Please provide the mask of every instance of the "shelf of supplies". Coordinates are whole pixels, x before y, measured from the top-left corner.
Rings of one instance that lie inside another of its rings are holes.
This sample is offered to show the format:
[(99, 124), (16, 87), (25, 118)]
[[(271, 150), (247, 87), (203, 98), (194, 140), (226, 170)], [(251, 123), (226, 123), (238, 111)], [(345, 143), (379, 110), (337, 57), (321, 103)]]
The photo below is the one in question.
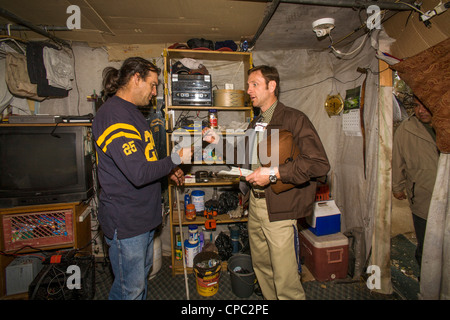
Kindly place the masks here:
[[(214, 219), (217, 224), (223, 224), (236, 223), (247, 222), (248, 220), (247, 216), (243, 217), (235, 218), (230, 218), (228, 214), (220, 214), (214, 217)], [(197, 216), (195, 220), (192, 221), (185, 218), (184, 210), (180, 209), (182, 211), (180, 212), (182, 219), (182, 225), (204, 225), (206, 220), (205, 217), (201, 216)], [(179, 225), (178, 210), (179, 209), (173, 209), (174, 211), (172, 216), (173, 218), (173, 223), (177, 226)]]
[(195, 59), (206, 60), (210, 60), (241, 61), (251, 61), (251, 52), (222, 51), (195, 50), (174, 49), (166, 49), (163, 54), (170, 56), (170, 58), (175, 59), (190, 58)]
[(228, 186), (236, 185), (240, 182), (239, 181), (237, 178), (236, 180), (226, 181), (214, 182), (214, 181), (199, 183), (185, 183), (185, 187), (201, 187)]
[(51, 127), (76, 126), (90, 126), (93, 124), (90, 122), (71, 122), (67, 123), (63, 122), (55, 123), (12, 123), (0, 122), (0, 126), (5, 127), (14, 127), (33, 126), (37, 126), (41, 127), (44, 126)]
[[(167, 133), (171, 135), (188, 136), (201, 136), (203, 132), (197, 131), (190, 131), (186, 129), (182, 128), (178, 128), (173, 131), (167, 131)], [(245, 135), (245, 131), (242, 129), (231, 129), (228, 131), (218, 131), (222, 136), (229, 135), (237, 136), (240, 135)]]
[[(232, 120), (238, 120), (245, 122), (253, 117), (253, 108), (246, 97), (246, 103), (240, 104), (236, 103), (237, 107), (208, 105), (191, 106), (171, 105), (172, 101), (171, 96), (172, 92), (170, 79), (173, 63), (184, 58), (200, 60), (214, 77), (214, 69), (225, 66), (229, 67), (229, 78), (235, 81), (235, 87), (244, 87), (248, 79), (247, 71), (252, 67), (252, 52), (214, 51), (179, 49), (165, 49), (163, 54), (164, 58), (164, 81), (165, 87), (164, 96), (166, 115), (165, 124), (167, 153), (170, 154), (175, 143), (174, 138), (194, 137), (193, 141), (198, 144), (201, 139), (201, 131), (171, 130), (176, 116), (184, 111), (194, 110), (198, 114), (213, 109), (225, 115), (221, 129), (225, 129), (225, 124), (230, 124)], [(175, 245), (175, 229), (179, 226), (178, 209), (174, 204), (174, 197), (178, 198), (176, 187), (169, 179), (169, 195), (172, 265), (172, 275), (183, 273), (183, 260), (176, 260)], [(210, 178), (208, 182), (200, 183), (185, 183), (184, 187), (192, 189), (199, 187), (207, 189), (213, 187), (224, 187), (236, 189), (241, 179), (237, 178), (229, 179)], [(230, 224), (249, 221), (246, 216), (234, 219), (230, 218), (233, 214), (223, 214), (215, 217), (217, 224)], [(205, 160), (193, 161), (187, 165), (227, 165), (223, 159), (216, 160), (207, 156)], [(226, 135), (233, 139), (245, 136), (244, 129), (227, 129), (218, 131), (222, 136)], [(183, 204), (179, 204), (182, 215), (181, 225), (196, 224), (205, 224), (205, 218), (200, 216), (194, 221), (185, 220), (184, 210), (182, 210)], [(216, 83), (212, 83), (212, 88), (224, 85), (223, 80), (219, 77)], [(230, 111), (235, 111), (238, 115), (234, 116)], [(192, 268), (187, 268), (188, 272), (192, 272)], [(226, 260), (223, 265), (226, 271)], [(222, 103), (216, 101), (216, 105)], [(194, 157), (200, 160), (201, 157)]]
[[(190, 183), (186, 183), (185, 182), (184, 187), (208, 187), (227, 186), (231, 186), (239, 184), (239, 178), (231, 179), (230, 179), (208, 178), (211, 180), (208, 182)], [(172, 181), (170, 184), (171, 187), (176, 187), (173, 183)], [(207, 164), (207, 162), (203, 162), (201, 163), (193, 163), (196, 164)], [(217, 162), (213, 164), (221, 164)]]

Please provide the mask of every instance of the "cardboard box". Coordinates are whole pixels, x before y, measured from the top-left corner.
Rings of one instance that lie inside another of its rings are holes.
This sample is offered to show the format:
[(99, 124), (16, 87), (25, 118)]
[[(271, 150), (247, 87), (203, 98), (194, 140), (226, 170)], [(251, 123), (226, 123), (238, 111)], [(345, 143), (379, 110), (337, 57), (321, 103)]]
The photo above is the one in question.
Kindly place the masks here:
[(336, 233), (331, 235), (321, 236), (317, 236), (307, 229), (300, 229), (299, 233), (300, 251), (301, 259), (317, 281), (327, 281), (346, 278), (348, 269), (348, 238), (341, 233)]
[[(433, 46), (446, 39), (450, 36), (450, 9), (441, 14), (434, 16), (428, 20), (431, 24), (429, 28), (419, 18), (421, 14), (415, 11), (407, 11), (399, 12), (394, 16), (383, 23), (383, 27), (389, 37), (397, 40), (390, 46), (389, 53), (400, 59), (411, 57)], [(439, 4), (440, 0), (424, 0), (421, 9), (424, 13), (434, 8)]]
[(14, 259), (6, 268), (6, 294), (10, 295), (27, 292), (30, 284), (38, 274), (42, 268), (42, 262), (40, 258), (32, 256), (24, 255), (26, 256), (20, 256)]
[(339, 209), (333, 200), (324, 201), (316, 202), (315, 205), (313, 214), (307, 217), (306, 221), (310, 227), (309, 229), (317, 236), (321, 236), (340, 232), (341, 224), (340, 220), (341, 218), (341, 213)]

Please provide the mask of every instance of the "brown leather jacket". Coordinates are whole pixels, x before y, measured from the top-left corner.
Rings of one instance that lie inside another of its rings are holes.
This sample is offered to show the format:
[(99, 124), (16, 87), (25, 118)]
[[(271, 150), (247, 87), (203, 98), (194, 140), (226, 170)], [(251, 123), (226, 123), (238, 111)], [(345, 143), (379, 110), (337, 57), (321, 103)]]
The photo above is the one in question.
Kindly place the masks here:
[[(321, 141), (313, 125), (304, 113), (296, 109), (286, 106), (279, 101), (271, 120), (266, 129), (268, 135), (272, 129), (287, 130), (293, 134), (294, 141), (297, 145), (300, 151), (300, 155), (291, 162), (279, 165), (279, 169), (281, 180), (285, 183), (290, 183), (295, 185), (296, 187), (276, 195), (269, 186), (265, 188), (265, 193), (269, 216), (270, 221), (276, 221), (290, 219), (296, 219), (308, 216), (312, 213), (316, 190), (316, 179), (326, 175), (330, 168), (329, 162), (325, 151)], [(245, 195), (249, 195), (250, 190), (249, 185), (245, 182), (241, 182), (241, 190)], [(252, 143), (250, 138), (246, 140), (246, 155)], [(242, 167), (248, 169), (250, 165), (248, 160), (244, 160)], [(248, 128), (253, 128), (257, 120), (255, 119), (250, 124)]]

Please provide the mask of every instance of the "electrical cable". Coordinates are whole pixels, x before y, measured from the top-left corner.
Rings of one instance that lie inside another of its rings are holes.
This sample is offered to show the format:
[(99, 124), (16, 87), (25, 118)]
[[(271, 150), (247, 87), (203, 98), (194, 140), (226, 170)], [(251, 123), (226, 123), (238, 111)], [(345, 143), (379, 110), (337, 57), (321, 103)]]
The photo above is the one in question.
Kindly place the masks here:
[(333, 79), (343, 84), (350, 83), (348, 82), (353, 82), (359, 79), (362, 75), (361, 73), (358, 77), (352, 80), (346, 81), (342, 81), (333, 76), (328, 77), (324, 79), (311, 84), (306, 85), (302, 87), (294, 88), (282, 91), (280, 91), (280, 93), (284, 93), (292, 91), (299, 90), (319, 84), (328, 80)]
[(361, 49), (365, 42), (369, 33), (366, 33), (363, 40), (362, 40), (360, 45), (357, 48), (350, 52), (344, 53), (339, 50), (335, 49), (333, 45), (330, 45), (330, 48), (334, 50), (333, 51), (340, 55), (345, 55), (345, 56), (354, 54), (355, 53)]
[(423, 16), (424, 12), (421, 11), (421, 10), (414, 6), (408, 3), (401, 1), (396, 1), (396, 3), (404, 4), (405, 5), (422, 14)]
[[(299, 90), (313, 86), (317, 85), (328, 80), (333, 79), (343, 84), (354, 82), (356, 81), (364, 75), (362, 74), (359, 75), (359, 76), (354, 79), (346, 81), (343, 81), (333, 76), (328, 77), (324, 79), (311, 84), (310, 84), (300, 87), (289, 89), (282, 91), (280, 91), (280, 94), (292, 91)], [(365, 68), (369, 71), (374, 75), (378, 75), (383, 72), (391, 68), (388, 67), (378, 72), (373, 71), (369, 68)]]
[[(330, 33), (329, 36), (332, 44), (329, 47), (334, 51), (339, 54), (344, 55), (350, 55), (357, 51), (359, 48), (355, 49), (355, 51), (350, 53), (343, 53), (335, 48), (334, 46), (357, 32), (365, 27), (366, 27), (367, 23), (363, 22), (361, 25), (351, 32), (338, 40), (339, 41), (333, 42), (331, 35)], [(424, 14), (421, 10), (414, 6), (405, 2), (400, 1), (396, 0), (395, 3), (400, 3), (408, 6), (414, 10), (422, 14)], [(377, 13), (378, 15), (382, 15), (380, 20), (380, 24), (381, 24), (386, 21), (382, 21), (386, 15), (386, 13), (390, 10), (382, 10)], [(449, 1), (445, 6), (450, 3)], [(413, 12), (412, 10), (411, 13)], [(367, 32), (366, 35), (367, 37)]]

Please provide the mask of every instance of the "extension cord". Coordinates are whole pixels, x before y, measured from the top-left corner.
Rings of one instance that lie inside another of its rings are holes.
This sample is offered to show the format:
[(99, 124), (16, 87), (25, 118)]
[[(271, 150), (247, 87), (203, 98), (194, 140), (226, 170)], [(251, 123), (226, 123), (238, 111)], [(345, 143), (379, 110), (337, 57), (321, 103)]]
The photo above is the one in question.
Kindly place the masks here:
[(428, 11), (421, 15), (421, 20), (424, 22), (430, 19), (434, 16), (438, 15), (446, 11), (450, 6), (450, 2), (446, 2), (448, 3), (442, 3), (438, 5), (433, 9)]

